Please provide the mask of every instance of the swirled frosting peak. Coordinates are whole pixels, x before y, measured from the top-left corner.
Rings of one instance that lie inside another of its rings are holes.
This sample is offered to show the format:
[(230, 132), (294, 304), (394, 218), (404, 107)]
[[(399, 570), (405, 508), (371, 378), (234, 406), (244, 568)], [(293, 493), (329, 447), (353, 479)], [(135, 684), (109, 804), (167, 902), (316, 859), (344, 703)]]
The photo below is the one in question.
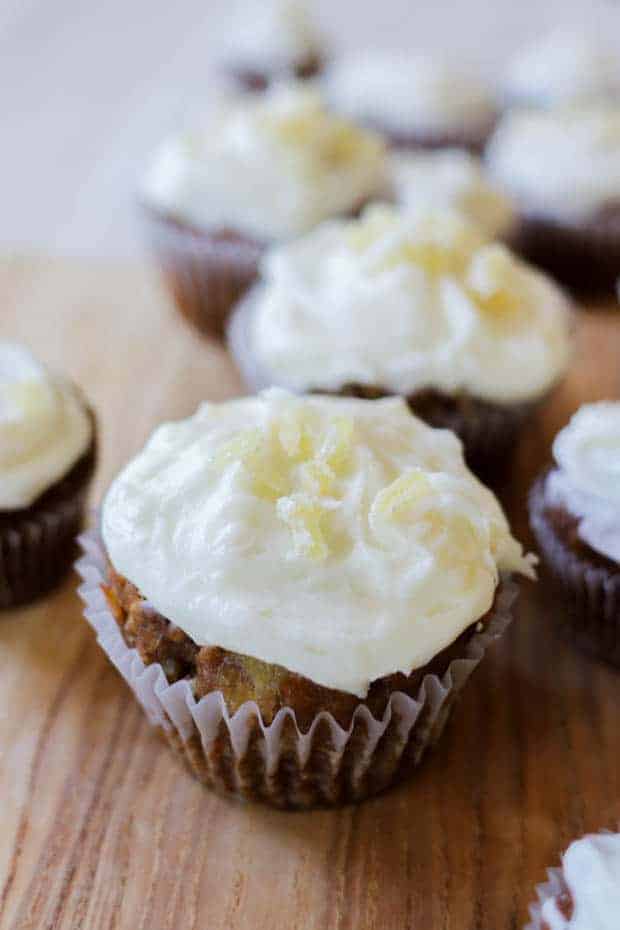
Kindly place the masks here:
[(259, 70), (269, 74), (284, 75), (293, 71), (296, 66), (319, 54), (321, 49), (321, 37), (313, 22), (308, 4), (300, 0), (247, 0), (234, 6), (228, 30), (223, 37), (219, 58), (236, 66)]
[(405, 395), (431, 387), (450, 395), (463, 391), (485, 400), (508, 403), (539, 397), (560, 377), (569, 361), (571, 342), (568, 303), (553, 283), (513, 256), (506, 248), (489, 240), (481, 229), (457, 214), (444, 210), (419, 211), (409, 215), (387, 206), (373, 206), (355, 221), (327, 223), (305, 238), (270, 251), (263, 264), (264, 282), (249, 298), (249, 345), (261, 370), (269, 381), (294, 390), (317, 388), (336, 390), (351, 382)]
[(513, 538), (497, 500), (464, 466), (460, 443), (452, 433), (431, 429), (413, 416), (402, 400), (367, 401), (316, 396), (300, 398), (274, 388), (259, 395), (221, 404), (205, 403), (191, 419), (161, 426), (111, 486), (103, 506), (103, 536), (111, 561), (158, 609), (201, 645), (210, 644), (281, 665), (326, 686), (364, 696), (371, 681), (400, 670), (406, 673), (424, 664), (488, 611), (493, 601), (500, 571), (532, 572), (530, 561)]
[(594, 549), (603, 555), (620, 562), (620, 401), (589, 404), (581, 407), (555, 439), (553, 450), (557, 468), (548, 475), (546, 489), (550, 502), (562, 505), (580, 519), (578, 531), (581, 538)]
[(9, 511), (28, 507), (46, 490), (63, 476), (86, 450), (91, 439), (92, 428), (90, 418), (83, 402), (69, 383), (49, 373), (23, 346), (0, 341), (0, 510)]
[(231, 228), (262, 241), (277, 240), (304, 233), (326, 218), (351, 211), (382, 191), (387, 183), (387, 163), (384, 145), (378, 136), (355, 126), (326, 111), (318, 92), (296, 83), (277, 86), (265, 95), (250, 95), (223, 105), (208, 127), (167, 140), (152, 160), (142, 189), (149, 204), (207, 229)]

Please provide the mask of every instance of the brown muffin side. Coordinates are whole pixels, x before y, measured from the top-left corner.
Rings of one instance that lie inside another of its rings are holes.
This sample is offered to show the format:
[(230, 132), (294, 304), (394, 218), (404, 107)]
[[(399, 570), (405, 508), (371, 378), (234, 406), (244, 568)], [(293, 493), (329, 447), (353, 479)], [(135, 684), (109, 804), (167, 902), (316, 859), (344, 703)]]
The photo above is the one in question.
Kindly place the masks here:
[[(226, 75), (231, 78), (243, 90), (253, 92), (266, 90), (274, 81), (282, 78), (282, 74), (272, 74), (265, 71), (229, 63), (224, 69)], [(316, 76), (324, 69), (324, 58), (316, 52), (308, 56), (294, 64), (288, 76), (302, 81)]]
[(460, 131), (446, 132), (417, 132), (397, 131), (378, 124), (372, 121), (365, 121), (366, 126), (370, 129), (383, 135), (392, 148), (410, 150), (433, 150), (447, 148), (463, 148), (475, 155), (482, 155), (486, 145), (493, 132), (497, 122), (497, 115), (493, 115), (485, 124), (469, 128), (463, 127)]
[(211, 692), (221, 691), (231, 715), (246, 701), (255, 701), (259, 708), (263, 722), (268, 725), (282, 707), (294, 708), (300, 729), (305, 733), (318, 713), (325, 711), (331, 714), (345, 730), (349, 727), (355, 710), (361, 704), (365, 704), (376, 719), (381, 719), (392, 693), (399, 691), (416, 698), (424, 677), (429, 674), (441, 677), (452, 661), (464, 656), (468, 642), (485, 624), (495, 605), (500, 588), (490, 612), (468, 628), (448, 647), (436, 655), (430, 662), (408, 675), (397, 673), (373, 681), (366, 698), (362, 700), (351, 694), (321, 686), (304, 677), (284, 668), (214, 646), (201, 647), (148, 604), (136, 587), (120, 575), (110, 566), (108, 583), (102, 588), (126, 644), (137, 651), (145, 666), (157, 662), (162, 665), (169, 683), (185, 678), (191, 682), (193, 693), (197, 700)]
[(32, 601), (55, 587), (69, 571), (75, 558), (76, 546), (75, 540), (82, 527), (86, 494), (97, 463), (97, 443), (95, 414), (89, 410), (93, 431), (89, 447), (64, 476), (39, 496), (29, 507), (8, 511), (0, 511), (0, 609), (16, 607)]

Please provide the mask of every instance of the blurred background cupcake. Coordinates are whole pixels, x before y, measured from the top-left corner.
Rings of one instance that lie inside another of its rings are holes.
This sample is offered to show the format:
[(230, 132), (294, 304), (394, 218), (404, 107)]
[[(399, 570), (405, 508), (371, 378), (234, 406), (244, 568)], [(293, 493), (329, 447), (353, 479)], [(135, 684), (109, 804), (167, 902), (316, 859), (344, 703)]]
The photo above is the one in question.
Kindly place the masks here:
[(525, 930), (616, 930), (620, 911), (620, 833), (602, 832), (585, 836), (573, 842), (562, 856), (561, 867), (549, 870), (548, 882), (538, 888), (538, 901), (531, 909), (531, 922)]
[(51, 373), (21, 345), (0, 341), (0, 608), (14, 607), (30, 602), (59, 583), (70, 568), (75, 554), (75, 538), (81, 527), (87, 489), (95, 467), (96, 445), (94, 416), (78, 388), (61, 376)]
[(483, 79), (471, 71), (439, 56), (368, 51), (334, 60), (321, 81), (327, 102), (338, 112), (385, 135), (391, 144), (398, 147), (418, 148), (462, 147), (480, 152), (490, 133), (496, 119), (496, 109), (492, 94)]
[(506, 629), (516, 589), (510, 575), (533, 577), (532, 563), (513, 536), (497, 500), (465, 468), (460, 445), (451, 432), (433, 430), (413, 416), (400, 398), (374, 402), (348, 398), (296, 397), (278, 389), (253, 397), (203, 405), (191, 419), (160, 426), (145, 447), (114, 481), (102, 505), (102, 543), (91, 537), (81, 569), (88, 581), (83, 593), (101, 644), (198, 778), (221, 791), (287, 808), (359, 801), (408, 775), (438, 738), (456, 698), (489, 645)]
[(512, 459), (515, 441), (522, 423), (562, 377), (569, 363), (572, 347), (570, 307), (564, 295), (553, 282), (512, 255), (505, 247), (489, 240), (479, 228), (457, 214), (438, 210), (407, 215), (389, 206), (369, 207), (358, 220), (327, 223), (306, 237), (269, 252), (262, 265), (263, 279), (238, 307), (230, 331), (232, 352), (250, 386), (273, 383), (298, 391), (312, 391), (372, 397), (396, 394), (406, 397), (412, 410), (432, 425), (455, 430), (462, 439), (470, 467), (490, 478)]
[(620, 65), (617, 51), (588, 32), (587, 26), (578, 30), (574, 28), (560, 28), (540, 38), (517, 53), (511, 61), (503, 85), (504, 105), (512, 107), (555, 108), (560, 106), (620, 100)]
[(490, 174), (514, 199), (519, 209), (520, 219), (516, 248), (529, 260), (551, 273), (561, 282), (581, 293), (613, 295), (620, 272), (620, 103), (585, 106), (580, 105), (545, 111), (522, 110), (508, 113), (501, 121), (486, 151), (487, 168)]
[(384, 191), (388, 182), (387, 154), (380, 137), (327, 112), (318, 92), (295, 83), (280, 85), (264, 95), (252, 95), (229, 101), (201, 128), (168, 138), (154, 155), (141, 187), (149, 237), (179, 310), (200, 329), (212, 335), (222, 335), (229, 309), (256, 276), (258, 258), (266, 246), (306, 232), (328, 217), (355, 214), (366, 202)]
[(274, 82), (293, 78), (302, 79), (314, 76), (321, 70), (326, 56), (325, 41), (313, 17), (310, 3), (303, 0), (246, 0), (234, 4), (226, 29), (222, 34), (217, 56), (223, 73), (241, 88), (247, 90), (263, 90)]
[(557, 604), (556, 616), (562, 627), (581, 649), (620, 667), (620, 401), (590, 404), (583, 406), (556, 438), (553, 447), (555, 463), (535, 484), (530, 495), (530, 521), (548, 573), (554, 584), (554, 594)]

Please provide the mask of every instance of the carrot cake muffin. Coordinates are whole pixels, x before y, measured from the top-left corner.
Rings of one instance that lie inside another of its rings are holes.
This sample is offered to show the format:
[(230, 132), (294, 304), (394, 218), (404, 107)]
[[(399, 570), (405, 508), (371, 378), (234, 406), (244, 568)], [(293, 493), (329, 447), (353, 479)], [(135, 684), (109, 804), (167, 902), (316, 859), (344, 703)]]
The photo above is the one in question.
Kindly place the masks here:
[(617, 930), (620, 911), (620, 834), (608, 832), (598, 834), (585, 836), (571, 844), (563, 856), (561, 868), (549, 870), (549, 881), (538, 889), (539, 902), (531, 907), (532, 921), (526, 930)]
[(445, 149), (434, 151), (394, 151), (390, 157), (391, 185), (395, 202), (407, 211), (417, 211), (435, 208), (452, 208), (477, 224), (492, 238), (508, 239), (516, 228), (516, 213), (513, 203), (506, 193), (488, 177), (479, 158), (463, 149)]
[(488, 240), (479, 228), (453, 212), (437, 211), (407, 215), (382, 205), (370, 207), (358, 220), (327, 223), (310, 235), (268, 253), (263, 264), (263, 281), (241, 302), (230, 328), (231, 349), (247, 382), (253, 386), (276, 384), (293, 390), (354, 395), (373, 398), (396, 393), (406, 397), (412, 410), (434, 426), (454, 429), (463, 440), (470, 468), (490, 479), (501, 465), (511, 460), (519, 426), (564, 374), (572, 352), (571, 317), (567, 300), (551, 281), (513, 256), (506, 247)]
[(373, 53), (368, 52), (335, 61), (326, 71), (321, 82), (326, 99), (335, 110), (358, 122), (384, 134), (394, 146), (412, 148), (463, 147), (480, 152), (493, 127), (496, 117), (495, 103), (489, 90), (478, 76), (443, 59), (420, 54)]
[(553, 447), (555, 463), (534, 485), (530, 498), (531, 523), (547, 568), (556, 586), (561, 610), (561, 623), (581, 648), (620, 667), (620, 401), (583, 405), (556, 438)]
[(0, 608), (14, 607), (31, 601), (57, 584), (70, 568), (74, 555), (74, 539), (81, 526), (85, 496), (95, 463), (94, 418), (78, 389), (64, 378), (50, 372), (21, 345), (0, 341)]
[[(160, 426), (137, 457), (115, 479), (104, 500), (101, 526), (107, 564), (103, 583), (108, 609), (124, 641), (120, 650), (109, 630), (99, 638), (156, 720), (156, 703), (175, 719), (163, 727), (200, 779), (230, 792), (290, 807), (355, 800), (382, 789), (410, 769), (439, 734), (453, 700), (489, 643), (508, 624), (505, 590), (510, 573), (533, 577), (531, 558), (524, 556), (495, 497), (465, 467), (459, 442), (451, 433), (432, 429), (413, 416), (399, 397), (373, 402), (350, 398), (298, 397), (275, 388), (257, 395), (220, 404), (206, 403), (190, 419)], [(128, 673), (127, 648), (138, 650), (141, 670), (156, 664), (165, 677), (154, 687)], [(191, 720), (179, 728), (175, 716), (190, 707)]]
[(510, 64), (504, 87), (505, 104), (512, 106), (550, 108), (572, 104), (580, 104), (620, 99), (620, 71), (617, 54), (603, 42), (598, 41), (584, 30), (561, 28), (539, 39), (519, 52)]
[(273, 82), (293, 78), (305, 79), (316, 75), (321, 69), (324, 57), (324, 41), (311, 16), (309, 4), (300, 0), (247, 0), (237, 4), (218, 53), (223, 72), (246, 90), (263, 90)]
[(551, 111), (518, 111), (508, 114), (500, 123), (485, 155), (490, 175), (515, 199), (520, 215), (517, 249), (527, 258), (556, 276), (560, 281), (577, 290), (590, 293), (613, 294), (620, 271), (620, 104), (568, 108)]
[(181, 312), (204, 331), (220, 335), (230, 308), (256, 275), (258, 259), (265, 246), (306, 232), (328, 217), (356, 213), (365, 202), (384, 190), (387, 180), (387, 159), (382, 141), (374, 134), (357, 128), (326, 111), (317, 92), (296, 84), (276, 87), (273, 91), (228, 102), (204, 130), (168, 139), (156, 154), (143, 183), (143, 195), (152, 243)]

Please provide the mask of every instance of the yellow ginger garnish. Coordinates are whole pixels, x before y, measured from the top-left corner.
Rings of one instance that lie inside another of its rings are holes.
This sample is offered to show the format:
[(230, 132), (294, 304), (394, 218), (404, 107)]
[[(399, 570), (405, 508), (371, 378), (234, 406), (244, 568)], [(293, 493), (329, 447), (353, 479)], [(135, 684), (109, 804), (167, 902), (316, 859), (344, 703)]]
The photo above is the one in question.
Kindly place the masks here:
[(519, 278), (519, 269), (507, 248), (500, 244), (490, 244), (481, 249), (472, 261), (467, 276), (467, 285), (477, 306), (492, 316), (502, 317), (513, 313), (518, 310), (522, 304), (520, 297), (522, 290), (522, 283)]
[(9, 383), (2, 387), (2, 394), (7, 404), (17, 407), (23, 415), (35, 414), (43, 408), (49, 407), (52, 397), (52, 393), (48, 385), (35, 379), (25, 381)]
[(293, 535), (293, 543), (296, 550), (314, 560), (322, 560), (328, 555), (329, 549), (321, 525), (325, 512), (317, 502), (310, 496), (302, 493), (298, 493), (290, 496), (280, 498), (277, 503), (277, 511), (279, 518), (290, 527)]
[(221, 447), (216, 456), (216, 465), (221, 468), (229, 463), (240, 461), (250, 477), (251, 489), (258, 498), (275, 501), (289, 492), (290, 486), (284, 462), (278, 448), (270, 448), (262, 431), (258, 429), (251, 429), (239, 433)]
[(377, 494), (372, 509), (377, 513), (382, 514), (389, 519), (398, 519), (406, 508), (427, 495), (431, 489), (431, 485), (427, 476), (422, 469), (417, 468), (406, 472)]

